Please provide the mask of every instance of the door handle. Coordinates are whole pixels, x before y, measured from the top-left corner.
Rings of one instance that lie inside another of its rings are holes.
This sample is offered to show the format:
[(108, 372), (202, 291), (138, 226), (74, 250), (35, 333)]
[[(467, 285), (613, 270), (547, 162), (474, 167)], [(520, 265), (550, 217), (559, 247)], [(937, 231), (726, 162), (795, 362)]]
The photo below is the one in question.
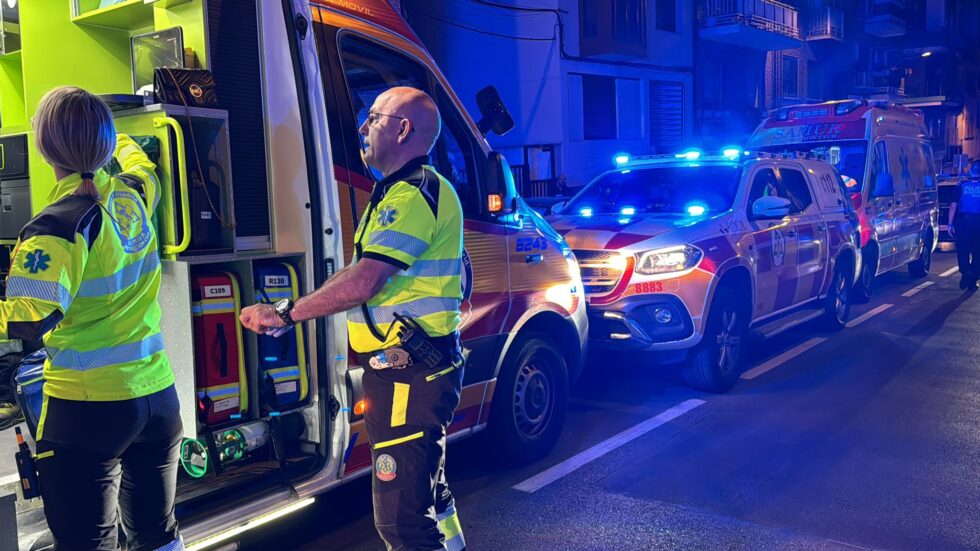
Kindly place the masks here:
[(817, 224), (816, 229), (818, 232), (822, 232), (826, 231), (827, 228), (825, 224)]
[(542, 262), (543, 258), (541, 254), (530, 254), (525, 256), (526, 263), (531, 264), (537, 264)]
[(900, 200), (896, 200), (895, 203), (896, 205), (901, 206), (902, 204), (902, 200), (898, 199)]
[(797, 230), (793, 229), (789, 229), (786, 233), (787, 237), (796, 237), (797, 235)]

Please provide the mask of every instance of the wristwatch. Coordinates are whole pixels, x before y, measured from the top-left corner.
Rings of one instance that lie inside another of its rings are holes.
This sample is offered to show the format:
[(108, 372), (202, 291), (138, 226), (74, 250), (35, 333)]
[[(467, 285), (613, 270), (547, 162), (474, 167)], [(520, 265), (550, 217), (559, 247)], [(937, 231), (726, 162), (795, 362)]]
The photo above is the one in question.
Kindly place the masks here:
[(276, 312), (283, 321), (289, 326), (297, 324), (290, 314), (295, 304), (291, 299), (285, 298), (275, 303), (274, 306)]

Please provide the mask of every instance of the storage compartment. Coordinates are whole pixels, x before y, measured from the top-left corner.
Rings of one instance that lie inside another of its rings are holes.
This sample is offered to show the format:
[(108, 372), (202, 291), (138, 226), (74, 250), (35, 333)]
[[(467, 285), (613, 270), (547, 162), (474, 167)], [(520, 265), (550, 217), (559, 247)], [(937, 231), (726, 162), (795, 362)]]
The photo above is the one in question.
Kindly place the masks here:
[(122, 111), (115, 113), (117, 130), (128, 134), (143, 135), (151, 133), (160, 139), (161, 147), (159, 170), (163, 186), (158, 214), (158, 223), (164, 255), (169, 258), (228, 253), (235, 251), (235, 219), (232, 194), (233, 189), (227, 111), (156, 104), (142, 108)]
[(0, 55), (4, 55), (11, 54), (20, 50), (21, 46), (20, 19), (19, 14), (19, 2), (12, 3), (4, 0), (0, 5)]
[(27, 135), (18, 135), (0, 138), (0, 240), (16, 240), (22, 228), (31, 218), (30, 188), (28, 170)]
[(192, 381), (182, 374), (183, 352), (170, 350), (180, 396), (188, 395), (186, 387), (193, 385), (197, 411), (193, 431), (185, 424), (185, 438), (180, 449), (180, 477), (178, 483), (178, 505), (185, 516), (199, 509), (204, 513), (214, 496), (253, 495), (263, 488), (292, 483), (292, 479), (308, 474), (322, 459), (318, 452), (320, 436), (319, 411), (314, 406), (315, 381), (310, 371), (304, 333), (301, 325), (279, 339), (257, 335), (241, 326), (239, 316), (242, 307), (261, 302), (273, 302), (281, 298), (298, 298), (303, 291), (304, 256), (254, 256), (230, 255), (219, 257), (196, 257), (188, 264), (181, 261), (164, 265), (187, 266), (193, 317)]
[[(265, 335), (257, 335), (260, 410), (263, 415), (286, 411), (304, 405), (309, 399), (309, 368), (306, 356), (304, 330), (302, 324), (278, 338)], [(300, 282), (295, 268), (288, 263), (277, 261), (264, 261), (255, 263), (256, 298), (261, 302), (274, 303), (284, 299), (297, 300), (301, 295)]]
[(230, 272), (206, 271), (192, 277), (192, 287), (195, 348), (195, 388), (199, 421), (206, 426), (216, 426), (230, 421), (244, 419), (248, 410), (248, 384), (245, 366), (245, 346), (242, 329), (238, 319), (241, 309), (241, 288), (236, 275)]

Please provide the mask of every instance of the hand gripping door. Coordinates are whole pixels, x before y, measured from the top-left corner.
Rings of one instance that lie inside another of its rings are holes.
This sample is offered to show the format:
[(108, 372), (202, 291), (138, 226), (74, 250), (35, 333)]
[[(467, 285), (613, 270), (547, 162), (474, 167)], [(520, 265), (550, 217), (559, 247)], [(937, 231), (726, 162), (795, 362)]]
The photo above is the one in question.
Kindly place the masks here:
[(236, 276), (227, 272), (194, 275), (192, 279), (193, 313), (195, 345), (195, 374), (199, 421), (207, 425), (214, 425), (243, 418), (248, 408), (248, 399), (242, 331), (238, 319), (241, 308), (240, 301), (240, 290)]
[[(303, 326), (299, 323), (294, 329), (278, 338), (262, 335), (257, 336), (260, 385), (260, 403), (263, 414), (286, 410), (304, 405), (309, 395), (309, 368), (306, 359)], [(267, 303), (274, 303), (287, 298), (296, 301), (299, 297), (299, 280), (296, 272), (291, 265), (284, 263), (267, 263), (256, 266), (255, 280), (257, 285), (256, 296)]]

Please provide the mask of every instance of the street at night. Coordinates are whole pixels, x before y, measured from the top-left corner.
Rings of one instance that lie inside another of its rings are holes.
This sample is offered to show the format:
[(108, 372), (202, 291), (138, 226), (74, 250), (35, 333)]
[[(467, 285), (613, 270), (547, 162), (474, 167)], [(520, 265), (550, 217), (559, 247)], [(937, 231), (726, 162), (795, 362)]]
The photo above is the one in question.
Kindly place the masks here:
[[(574, 386), (568, 419), (558, 447), (543, 460), (520, 468), (495, 463), (493, 443), (476, 438), (449, 445), (447, 463), (469, 549), (827, 549), (975, 549), (980, 547), (980, 480), (980, 342), (976, 338), (980, 296), (957, 289), (951, 254), (936, 256), (935, 275), (914, 284), (903, 272), (885, 275), (873, 301), (854, 310), (851, 328), (831, 335), (804, 325), (753, 349), (750, 366), (769, 370), (749, 372), (728, 395), (716, 396), (686, 389), (674, 374), (650, 363), (643, 355), (592, 356), (581, 380)], [(369, 480), (363, 478), (321, 499), (314, 507), (244, 540), (242, 549), (382, 550), (372, 525)], [(557, 465), (562, 476), (541, 478)], [(598, 448), (593, 461), (578, 460)], [(566, 460), (580, 468), (561, 468)]]
[(819, 550), (980, 551), (980, 0), (0, 0), (0, 551), (394, 551)]

